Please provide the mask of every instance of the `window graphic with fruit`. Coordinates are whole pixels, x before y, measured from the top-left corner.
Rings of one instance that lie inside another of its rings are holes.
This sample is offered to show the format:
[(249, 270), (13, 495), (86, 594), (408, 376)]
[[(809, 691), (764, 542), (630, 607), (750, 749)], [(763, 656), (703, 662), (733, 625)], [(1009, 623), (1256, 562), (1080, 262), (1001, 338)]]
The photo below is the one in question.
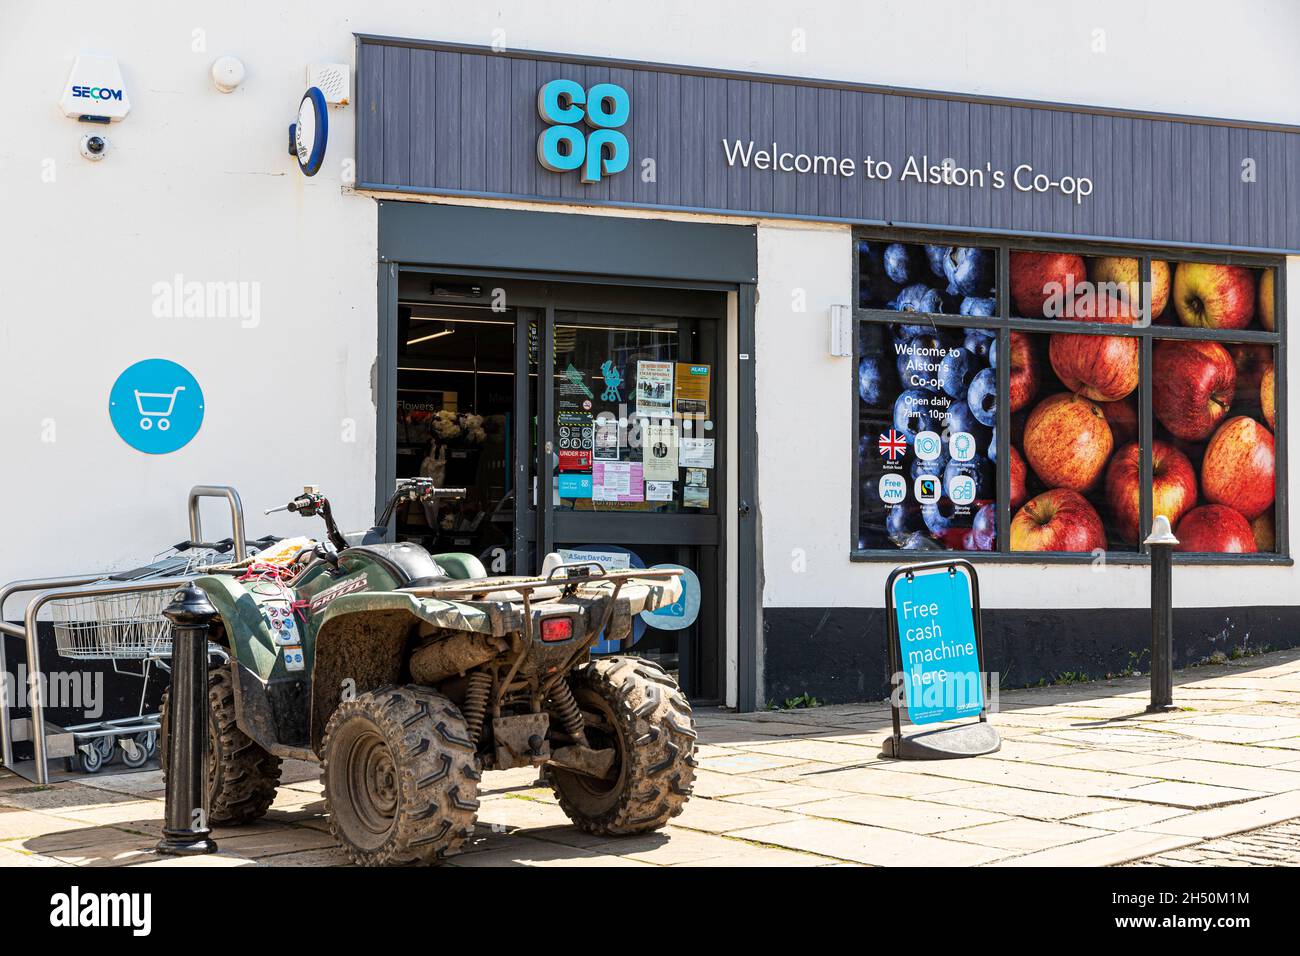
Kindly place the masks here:
[[(859, 549), (952, 550), (987, 551), (997, 547), (997, 373), (997, 330), (916, 320), (861, 324), (857, 384), (859, 420)], [(996, 254), (980, 248), (891, 243), (861, 243), (860, 252), (861, 298), (865, 307), (899, 312), (976, 316), (996, 315)]]
[[(1139, 552), (1152, 513), (1169, 517), (1182, 551), (1217, 554), (1276, 553), (1274, 526), (1276, 424), (1274, 268), (1214, 262), (1150, 259), (1150, 285), (1143, 290), (1143, 260), (1137, 256), (863, 241), (858, 244), (859, 297), (857, 549), (1083, 552)], [(997, 500), (999, 467), (1008, 499), (1006, 540), (999, 540)], [(1001, 254), (1007, 257), (1008, 288), (1004, 301), (994, 288)], [(1008, 422), (1006, 460), (998, 463), (998, 421)], [(968, 436), (974, 454), (955, 459), (953, 437)], [(1144, 488), (1143, 452), (1149, 441), (1152, 481)], [(1140, 405), (1144, 374), (1150, 379), (1150, 408)], [(1005, 391), (1005, 418), (998, 414), (999, 381)], [(1150, 339), (1150, 368), (1143, 368), (1144, 339)], [(982, 316), (981, 327), (969, 327), (961, 316)], [(1143, 320), (1144, 295), (1149, 298), (1150, 325)]]

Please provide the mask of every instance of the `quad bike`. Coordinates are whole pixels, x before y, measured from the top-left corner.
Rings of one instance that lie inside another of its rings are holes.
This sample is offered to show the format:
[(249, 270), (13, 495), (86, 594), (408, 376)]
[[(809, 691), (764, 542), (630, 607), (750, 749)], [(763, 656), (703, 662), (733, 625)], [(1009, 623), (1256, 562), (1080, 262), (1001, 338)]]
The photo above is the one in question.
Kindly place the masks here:
[[(692, 789), (695, 733), (689, 705), (674, 679), (650, 661), (629, 657), (591, 658), (590, 649), (601, 636), (615, 640), (628, 636), (634, 614), (673, 603), (681, 594), (676, 570), (607, 571), (597, 564), (564, 565), (550, 555), (538, 577), (488, 577), (478, 559), (468, 554), (432, 554), (410, 543), (383, 543), (387, 520), (398, 502), (450, 495), (426, 479), (402, 480), (375, 529), (349, 536), (338, 532), (327, 500), (312, 487), (282, 509), (325, 518), (328, 541), (307, 549), (289, 568), (214, 573), (196, 581), (218, 613), (208, 637), (230, 660), (209, 672), (208, 820), (213, 826), (242, 824), (263, 816), (274, 798), (284, 757), (320, 761), (331, 830), (357, 864), (431, 863), (457, 851), (474, 832), (481, 771), (536, 766), (575, 825), (593, 834), (635, 834), (660, 828), (680, 812)], [(164, 699), (161, 732), (168, 734), (167, 704)]]

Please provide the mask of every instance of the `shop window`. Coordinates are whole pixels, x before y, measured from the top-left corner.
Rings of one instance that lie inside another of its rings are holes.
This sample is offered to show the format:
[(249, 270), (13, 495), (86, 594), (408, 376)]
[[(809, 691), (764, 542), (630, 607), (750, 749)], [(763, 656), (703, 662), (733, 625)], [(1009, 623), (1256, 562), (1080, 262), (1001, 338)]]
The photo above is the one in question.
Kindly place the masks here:
[(1277, 551), (1274, 523), (1276, 488), (1274, 428), (1276, 424), (1274, 349), (1271, 345), (1173, 339), (1156, 341), (1153, 347), (1152, 400), (1156, 441), (1152, 448), (1173, 463), (1166, 474), (1154, 474), (1155, 511), (1166, 513), (1174, 524), (1180, 552), (1252, 553)]
[(1010, 351), (1009, 388), (1013, 407), (1010, 433), (1011, 551), (1072, 552), (1135, 551), (1141, 534), (1141, 451), (1136, 396), (1140, 381), (1141, 340), (1131, 335), (1014, 332), (1009, 335)]
[(980, 247), (902, 242), (880, 242), (864, 241), (859, 243), (859, 298), (861, 307), (906, 312), (973, 316), (993, 316), (999, 311), (996, 296), (997, 256), (996, 250)]
[(916, 550), (995, 550), (997, 543), (996, 423), (997, 419), (996, 332), (979, 328), (863, 323), (860, 327), (860, 356), (857, 372), (859, 424), (859, 547)]
[[(1135, 256), (1086, 256), (1068, 251), (1012, 250), (1009, 255), (1009, 277), (1011, 312), (1012, 317), (1132, 325), (1141, 320), (1142, 258)], [(1168, 266), (1167, 262), (1152, 260), (1152, 300), (1162, 308), (1168, 296)], [(1163, 274), (1163, 283), (1156, 278)]]
[[(1052, 555), (1142, 555), (1153, 514), (1169, 517), (1183, 552), (1219, 556), (1284, 556), (1288, 550), (1280, 523), (1275, 451), (1279, 396), (1274, 372), (1279, 344), (1277, 268), (1266, 265), (1041, 244), (1031, 249), (990, 241), (975, 247), (861, 237), (854, 250), (860, 299), (855, 378), (857, 418), (854, 541), (856, 554), (951, 550)], [(959, 249), (978, 253), (987, 307), (966, 312), (946, 281)], [(998, 263), (1005, 261), (1007, 296), (997, 295)], [(953, 442), (959, 435), (965, 452), (955, 461)]]

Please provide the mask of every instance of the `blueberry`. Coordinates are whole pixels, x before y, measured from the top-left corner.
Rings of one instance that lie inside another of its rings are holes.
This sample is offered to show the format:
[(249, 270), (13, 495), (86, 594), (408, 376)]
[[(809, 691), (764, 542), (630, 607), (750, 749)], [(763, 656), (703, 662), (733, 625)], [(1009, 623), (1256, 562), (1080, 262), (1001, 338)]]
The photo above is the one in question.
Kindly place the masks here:
[(967, 329), (964, 336), (963, 345), (981, 364), (986, 361), (993, 344), (996, 340), (996, 333), (990, 330), (978, 329)]
[(931, 533), (937, 536), (943, 534), (952, 527), (955, 510), (956, 506), (946, 497), (933, 504), (922, 505), (922, 517)]
[(867, 405), (875, 407), (881, 405), (884, 370), (882, 359), (878, 356), (866, 356), (861, 359), (858, 366), (858, 393), (861, 401)]
[(991, 427), (995, 424), (997, 415), (996, 374), (992, 368), (986, 368), (978, 373), (972, 381), (968, 391), (967, 402), (973, 415), (983, 425)]
[(935, 277), (946, 280), (945, 267), (945, 261), (951, 253), (953, 247), (949, 246), (926, 244), (925, 251), (931, 270)]
[(944, 300), (938, 291), (921, 283), (915, 283), (902, 289), (888, 307), (898, 311), (932, 313), (940, 313), (944, 311)]
[(996, 542), (996, 528), (997, 520), (995, 504), (990, 503), (981, 507), (974, 517), (972, 528), (972, 539), (977, 550), (993, 550)]
[(976, 316), (992, 316), (996, 314), (997, 304), (995, 298), (986, 298), (967, 296), (961, 300), (959, 315)]
[(944, 277), (948, 280), (950, 292), (966, 296), (984, 296), (991, 288), (994, 280), (993, 253), (988, 250), (969, 247), (956, 247), (951, 253), (943, 258)]
[(955, 399), (963, 398), (966, 394), (971, 380), (975, 373), (975, 366), (970, 352), (963, 348), (949, 351), (941, 361), (938, 376), (938, 382), (943, 391)]
[(895, 401), (893, 413), (893, 427), (906, 434), (909, 440), (915, 437), (916, 433), (927, 430), (938, 431), (944, 411), (943, 407), (936, 407), (935, 394), (919, 389), (909, 389), (902, 392)]
[(905, 285), (918, 280), (925, 267), (925, 262), (917, 246), (901, 243), (894, 243), (884, 247), (883, 258), (884, 273), (894, 282)]
[(928, 551), (939, 550), (943, 550), (940, 545), (920, 532), (914, 532), (905, 539), (899, 544), (900, 548), (906, 550), (923, 550)]
[(990, 429), (978, 421), (966, 401), (960, 401), (950, 404), (947, 413), (947, 423), (945, 441), (949, 435), (958, 432), (967, 432), (975, 437), (977, 445), (983, 444), (990, 434)]
[(992, 428), (990, 437), (987, 448), (987, 456), (992, 462), (997, 463), (997, 453), (998, 443), (996, 426)]
[(896, 542), (915, 532), (920, 531), (925, 527), (920, 506), (912, 501), (890, 506), (886, 514), (885, 523), (886, 534)]

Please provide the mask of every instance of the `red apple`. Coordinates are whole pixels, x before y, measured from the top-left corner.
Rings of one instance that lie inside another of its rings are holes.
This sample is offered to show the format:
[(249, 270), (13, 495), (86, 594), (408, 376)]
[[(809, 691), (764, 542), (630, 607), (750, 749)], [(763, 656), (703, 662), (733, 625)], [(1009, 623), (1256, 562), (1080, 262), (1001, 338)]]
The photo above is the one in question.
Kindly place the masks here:
[[(1167, 442), (1155, 441), (1152, 445), (1153, 483), (1153, 515), (1165, 515), (1173, 527), (1185, 512), (1197, 503), (1197, 487), (1194, 469), (1186, 456)], [(1141, 471), (1140, 464), (1141, 451), (1137, 442), (1130, 442), (1117, 451), (1107, 470), (1105, 486), (1107, 500), (1119, 538), (1127, 542), (1136, 542), (1142, 535), (1140, 512)]]
[(1274, 367), (1271, 362), (1263, 373), (1260, 388), (1260, 400), (1262, 412), (1270, 428), (1276, 432), (1275, 415), (1275, 376)]
[(1228, 346), (1229, 351), (1233, 358), (1236, 369), (1236, 390), (1243, 394), (1250, 393), (1252, 397), (1259, 389), (1265, 369), (1273, 364), (1273, 350), (1270, 345), (1238, 344)]
[(1197, 441), (1205, 439), (1226, 415), (1236, 393), (1236, 367), (1228, 350), (1216, 342), (1202, 342), (1165, 340), (1154, 343), (1152, 381), (1154, 414), (1170, 433), (1182, 439)]
[(1023, 448), (1029, 464), (1044, 484), (1050, 487), (1084, 491), (1096, 484), (1113, 449), (1113, 438), (1104, 414), (1098, 406), (1086, 398), (1066, 392), (1048, 397), (1031, 412), (1025, 426)]
[(1012, 300), (1018, 315), (1033, 318), (1048, 318), (1046, 306), (1050, 298), (1062, 303), (1075, 295), (1075, 289), (1086, 281), (1086, 271), (1083, 259), (1077, 255), (1065, 253), (1012, 251), (1009, 260), (1010, 280)]
[(1217, 430), (1207, 446), (1201, 469), (1201, 484), (1206, 501), (1231, 506), (1248, 519), (1254, 519), (1274, 503), (1275, 491), (1275, 453), (1272, 433), (1260, 423), (1246, 416), (1237, 416), (1228, 420)]
[(1037, 394), (1040, 384), (1039, 357), (1034, 350), (1032, 341), (1027, 333), (1012, 331), (1010, 335), (1009, 351), (1010, 355), (1009, 380), (1010, 410), (1014, 413), (1026, 406)]
[(1205, 328), (1240, 329), (1247, 327), (1255, 316), (1256, 292), (1254, 273), (1250, 270), (1239, 266), (1190, 262), (1182, 262), (1176, 266), (1173, 282), (1173, 302), (1182, 325)]
[(1182, 552), (1253, 553), (1257, 550), (1251, 526), (1247, 520), (1233, 508), (1222, 505), (1205, 505), (1196, 508), (1187, 513), (1176, 526), (1175, 535), (1180, 541), (1175, 550)]
[(1275, 331), (1274, 295), (1274, 270), (1270, 268), (1263, 269), (1258, 283), (1258, 291), (1256, 308), (1258, 317), (1264, 329), (1268, 331)]
[[(1137, 387), (1139, 379), (1140, 343), (1133, 337), (1057, 333), (1050, 337), (1049, 356), (1053, 369), (1066, 387), (1096, 401), (1114, 401), (1127, 396)], [(1133, 314), (1122, 301), (1107, 296), (1093, 295), (1089, 289), (1074, 301), (1074, 319), (1081, 321), (1092, 321), (1110, 324), (1131, 324)]]
[(1012, 551), (1043, 551), (1088, 552), (1106, 548), (1107, 542), (1102, 522), (1091, 504), (1075, 491), (1061, 488), (1050, 490), (1033, 498), (1017, 512), (1011, 522), (1010, 537)]
[(1101, 403), (1101, 407), (1111, 428), (1114, 443), (1119, 446), (1137, 438), (1139, 426), (1135, 396), (1130, 396), (1121, 400)]
[[(1089, 273), (1098, 295), (1109, 295), (1119, 298), (1128, 305), (1132, 315), (1139, 316), (1139, 293), (1141, 282), (1141, 264), (1139, 259), (1131, 257), (1099, 257), (1089, 261)], [(1167, 306), (1171, 280), (1171, 274), (1168, 262), (1161, 260), (1151, 260), (1151, 286), (1150, 290), (1151, 312), (1153, 319), (1161, 315)]]
[(1024, 460), (1015, 446), (1010, 446), (1010, 484), (1009, 488), (1010, 498), (1009, 507), (1014, 510), (1024, 502), (1027, 496), (1026, 484), (1027, 472)]
[(1257, 551), (1264, 552), (1272, 552), (1276, 550), (1275, 528), (1274, 521), (1274, 509), (1270, 508), (1251, 522), (1251, 527), (1255, 542)]

